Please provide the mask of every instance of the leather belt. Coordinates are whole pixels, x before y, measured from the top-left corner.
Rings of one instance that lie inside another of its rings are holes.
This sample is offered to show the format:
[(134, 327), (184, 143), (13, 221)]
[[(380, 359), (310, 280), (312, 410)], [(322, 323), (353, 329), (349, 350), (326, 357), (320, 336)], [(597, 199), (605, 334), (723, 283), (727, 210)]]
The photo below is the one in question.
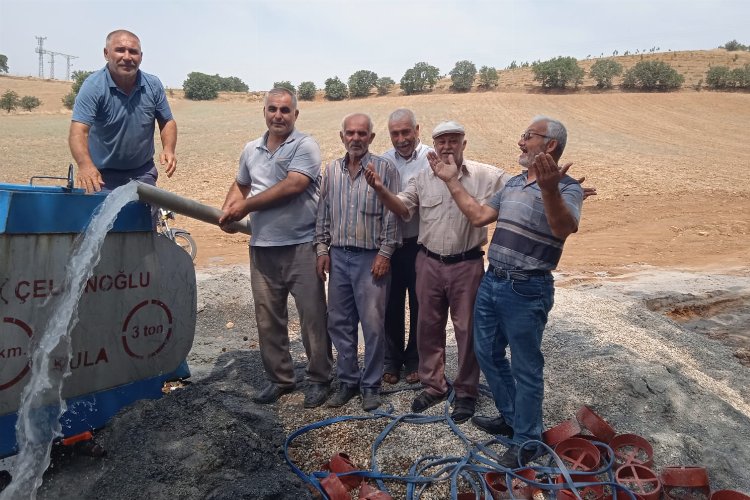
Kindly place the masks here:
[(440, 262), (446, 264), (453, 264), (468, 260), (480, 259), (485, 253), (478, 247), (473, 248), (465, 252), (451, 255), (442, 255), (429, 251), (426, 247), (422, 246), (421, 249), (427, 256)]
[(531, 270), (509, 269), (501, 269), (490, 264), (488, 267), (488, 272), (494, 274), (497, 278), (503, 279), (523, 281), (527, 281), (530, 277), (541, 276), (547, 276), (551, 275), (551, 271), (545, 270)]
[(346, 251), (354, 253), (360, 253), (364, 252), (369, 251), (368, 249), (360, 247), (352, 246), (345, 245), (345, 246), (338, 247)]

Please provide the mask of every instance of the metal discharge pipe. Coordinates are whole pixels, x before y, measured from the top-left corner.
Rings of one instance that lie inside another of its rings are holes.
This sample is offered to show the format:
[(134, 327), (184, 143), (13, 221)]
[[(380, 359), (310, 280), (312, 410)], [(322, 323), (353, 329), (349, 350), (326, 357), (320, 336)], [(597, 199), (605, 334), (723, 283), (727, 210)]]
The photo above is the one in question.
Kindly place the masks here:
[[(137, 182), (137, 191), (140, 200), (168, 209), (180, 214), (218, 226), (219, 219), (222, 214), (221, 210), (152, 186), (141, 182)], [(251, 233), (246, 220), (242, 222), (233, 222), (228, 227), (242, 233), (250, 235)]]

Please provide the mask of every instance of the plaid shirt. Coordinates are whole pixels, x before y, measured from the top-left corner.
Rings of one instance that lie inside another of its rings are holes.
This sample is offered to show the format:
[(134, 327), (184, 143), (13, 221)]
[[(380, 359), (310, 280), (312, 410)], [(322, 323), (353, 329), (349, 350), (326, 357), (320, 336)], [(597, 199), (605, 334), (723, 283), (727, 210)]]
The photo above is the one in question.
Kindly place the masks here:
[(367, 184), (363, 171), (368, 163), (372, 163), (387, 189), (396, 195), (400, 185), (399, 174), (395, 167), (385, 159), (368, 152), (361, 160), (354, 178), (350, 176), (348, 169), (349, 155), (330, 163), (324, 171), (317, 217), (315, 243), (317, 256), (326, 255), (330, 246), (342, 247), (349, 246), (373, 250), (379, 249), (379, 254), (389, 258), (395, 249), (401, 246), (401, 229), (395, 215), (384, 206), (373, 189)]

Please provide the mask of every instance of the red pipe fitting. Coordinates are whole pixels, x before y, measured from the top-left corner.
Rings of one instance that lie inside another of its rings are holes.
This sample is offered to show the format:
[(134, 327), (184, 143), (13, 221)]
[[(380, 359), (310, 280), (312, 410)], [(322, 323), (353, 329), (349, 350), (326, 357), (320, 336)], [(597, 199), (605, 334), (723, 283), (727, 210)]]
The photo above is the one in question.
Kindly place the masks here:
[(555, 453), (566, 463), (569, 470), (588, 472), (598, 469), (601, 458), (600, 450), (591, 442), (585, 439), (579, 438), (569, 438), (559, 443), (554, 449)]
[(706, 469), (700, 466), (671, 466), (663, 469), (660, 478), (663, 486), (665, 497), (669, 500), (684, 500), (702, 498), (709, 498), (710, 490), (708, 475)]
[(351, 497), (347, 489), (335, 473), (328, 474), (328, 476), (321, 480), (321, 486), (330, 500), (351, 500)]
[[(332, 457), (328, 463), (324, 468), (333, 473), (340, 474), (351, 472), (357, 470), (346, 453), (339, 453), (332, 456)], [(361, 477), (353, 475), (339, 477), (340, 482), (349, 490), (357, 487), (362, 481)]]
[(590, 408), (584, 405), (576, 413), (576, 417), (581, 426), (588, 430), (601, 441), (608, 444), (616, 434), (614, 429), (600, 416)]
[(710, 500), (750, 500), (750, 496), (744, 494), (740, 492), (733, 490), (724, 489), (715, 491), (711, 494)]
[(581, 428), (577, 420), (572, 418), (554, 426), (542, 433), (542, 439), (544, 443), (551, 447), (555, 446), (563, 440), (573, 437), (581, 432)]
[[(532, 498), (532, 488), (527, 483), (527, 481), (534, 481), (536, 477), (536, 472), (530, 468), (516, 470), (515, 474), (522, 478), (512, 478), (511, 489), (513, 498), (526, 499), (528, 500)], [(485, 473), (485, 481), (492, 496), (496, 500), (510, 498), (506, 481), (506, 473), (495, 471)]]
[[(602, 500), (606, 497), (611, 498), (611, 495), (605, 494), (604, 485), (600, 484), (595, 485), (578, 487), (577, 488), (580, 498), (587, 500)], [(557, 492), (557, 500), (576, 500), (576, 497), (572, 490), (563, 489)], [(572, 475), (570, 476), (574, 483), (585, 483), (596, 482), (597, 480), (594, 476)], [(555, 481), (559, 484), (565, 484), (565, 478), (560, 474)]]
[(616, 470), (615, 477), (617, 483), (626, 487), (636, 494), (641, 496), (645, 500), (659, 500), (662, 490), (661, 482), (655, 472), (649, 468), (642, 465), (632, 464), (628, 465), (624, 465)]
[(650, 468), (653, 466), (653, 446), (644, 438), (635, 434), (621, 434), (614, 437), (609, 443), (610, 448), (613, 448), (615, 464), (617, 466), (632, 464), (643, 465)]

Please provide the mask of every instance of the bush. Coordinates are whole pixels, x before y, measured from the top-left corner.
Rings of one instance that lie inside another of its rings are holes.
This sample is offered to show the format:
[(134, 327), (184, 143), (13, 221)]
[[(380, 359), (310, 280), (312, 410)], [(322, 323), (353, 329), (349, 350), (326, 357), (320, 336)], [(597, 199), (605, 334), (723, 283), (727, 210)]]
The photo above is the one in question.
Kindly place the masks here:
[(380, 77), (376, 82), (376, 86), (378, 95), (382, 96), (387, 94), (395, 84), (395, 82), (392, 78), (388, 77)]
[(731, 71), (731, 80), (735, 88), (739, 88), (746, 89), (750, 88), (750, 64), (746, 64), (743, 68), (736, 68)]
[(93, 71), (87, 71), (77, 70), (72, 73), (73, 82), (72, 86), (71, 91), (62, 98), (62, 102), (64, 106), (68, 109), (72, 109), (74, 105), (76, 97), (83, 83)]
[(534, 80), (541, 82), (542, 88), (552, 88), (565, 89), (569, 84), (573, 84), (577, 88), (582, 82), (584, 74), (584, 70), (578, 66), (577, 61), (574, 57), (559, 57), (542, 62), (536, 62), (532, 64), (532, 70), (534, 74)]
[(247, 92), (249, 89), (248, 85), (243, 82), (240, 78), (232, 76), (228, 77), (222, 77), (217, 74), (213, 77), (217, 79), (219, 86), (219, 91), (242, 92)]
[(183, 83), (184, 94), (187, 99), (196, 100), (212, 100), (218, 97), (218, 93), (220, 86), (218, 79), (216, 77), (198, 72), (191, 72)]
[(347, 86), (337, 77), (330, 78), (325, 81), (325, 85), (324, 94), (326, 99), (334, 101), (342, 100), (346, 98), (348, 94)]
[(9, 68), (7, 63), (8, 59), (6, 55), (2, 54), (0, 54), (0, 72), (8, 73), (9, 72)]
[(36, 108), (40, 106), (42, 103), (38, 97), (34, 96), (25, 96), (20, 99), (20, 106), (27, 111), (31, 111)]
[(378, 79), (378, 75), (372, 71), (366, 70), (359, 70), (350, 76), (348, 82), (350, 97), (365, 97), (369, 95), (371, 89), (375, 86)]
[(295, 86), (289, 81), (282, 81), (278, 82), (274, 82), (273, 87), (274, 88), (284, 88), (288, 90), (294, 94), (297, 92)]
[(709, 88), (716, 89), (724, 89), (730, 87), (732, 79), (731, 70), (725, 66), (714, 66), (709, 69), (706, 74), (706, 83)]
[(19, 104), (19, 96), (15, 91), (11, 90), (7, 90), (0, 98), (0, 109), (5, 109), (9, 114), (12, 110), (16, 109)]
[(684, 77), (668, 64), (662, 61), (640, 61), (626, 72), (623, 79), (622, 87), (629, 89), (634, 89), (664, 91), (680, 88), (684, 81)]
[(494, 67), (482, 66), (479, 70), (479, 87), (483, 89), (487, 89), (495, 87), (498, 85), (499, 78), (496, 70)]
[(749, 49), (748, 46), (744, 45), (740, 43), (736, 40), (732, 40), (728, 42), (723, 46), (718, 47), (723, 48), (727, 50), (728, 51), (739, 51), (737, 50), (745, 51)]
[(401, 89), (408, 95), (430, 91), (433, 89), (439, 78), (439, 69), (424, 62), (417, 62), (414, 67), (406, 71), (400, 82)]
[(456, 91), (461, 92), (466, 92), (470, 90), (472, 86), (477, 73), (475, 65), (471, 61), (465, 60), (457, 62), (453, 69), (449, 72), (452, 82), (451, 88)]
[(308, 101), (314, 101), (317, 89), (315, 85), (312, 81), (306, 81), (301, 83), (300, 83), (298, 91), (298, 99)]
[(595, 80), (598, 88), (612, 88), (612, 80), (614, 77), (622, 74), (623, 68), (621, 64), (611, 59), (599, 59), (590, 67), (589, 76)]

